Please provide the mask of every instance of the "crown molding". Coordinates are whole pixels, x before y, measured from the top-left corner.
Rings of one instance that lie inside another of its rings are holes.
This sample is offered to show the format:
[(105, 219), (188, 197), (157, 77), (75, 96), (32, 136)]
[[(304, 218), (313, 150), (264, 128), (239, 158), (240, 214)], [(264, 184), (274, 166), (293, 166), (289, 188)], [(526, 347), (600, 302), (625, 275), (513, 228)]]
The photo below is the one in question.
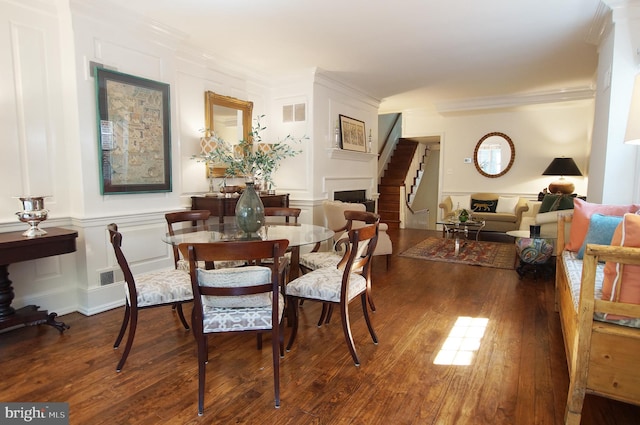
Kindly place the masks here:
[(460, 112), (466, 112), (478, 110), (497, 109), (548, 103), (552, 103), (591, 99), (595, 98), (595, 89), (592, 87), (579, 87), (558, 90), (519, 94), (465, 99), (449, 101), (444, 101), (436, 103), (436, 109), (441, 114)]
[(626, 20), (636, 20), (640, 18), (640, 0), (602, 0), (602, 2), (608, 6), (612, 12), (612, 22), (618, 22)]
[(599, 46), (603, 37), (606, 32), (610, 22), (610, 16), (612, 13), (611, 9), (606, 3), (605, 5), (606, 0), (600, 2), (592, 19), (591, 24), (585, 37), (585, 41), (589, 44)]
[(316, 83), (329, 88), (351, 94), (359, 98), (377, 109), (380, 106), (381, 100), (362, 90), (360, 88), (350, 84), (339, 78), (337, 74), (317, 67), (313, 69), (314, 80)]

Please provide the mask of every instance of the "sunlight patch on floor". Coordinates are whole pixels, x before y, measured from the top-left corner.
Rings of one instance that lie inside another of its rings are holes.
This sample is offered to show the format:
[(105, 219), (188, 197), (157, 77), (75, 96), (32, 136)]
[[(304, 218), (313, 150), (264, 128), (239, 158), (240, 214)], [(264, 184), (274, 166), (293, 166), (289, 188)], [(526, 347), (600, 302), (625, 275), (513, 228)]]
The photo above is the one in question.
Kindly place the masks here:
[(436, 356), (433, 363), (439, 365), (471, 365), (475, 354), (479, 349), (481, 340), (485, 332), (488, 322), (488, 318), (478, 318), (466, 317), (460, 316), (457, 320), (444, 343), (441, 349)]

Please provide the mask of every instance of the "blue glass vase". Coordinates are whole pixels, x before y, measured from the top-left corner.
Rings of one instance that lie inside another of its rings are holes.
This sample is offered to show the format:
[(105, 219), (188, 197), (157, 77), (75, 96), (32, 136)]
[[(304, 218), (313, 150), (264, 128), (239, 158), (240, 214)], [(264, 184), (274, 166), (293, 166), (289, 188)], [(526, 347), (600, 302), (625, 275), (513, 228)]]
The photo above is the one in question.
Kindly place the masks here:
[(255, 189), (253, 182), (246, 182), (246, 188), (240, 197), (236, 205), (235, 212), (236, 221), (239, 228), (248, 234), (257, 232), (264, 225), (264, 206), (260, 198)]

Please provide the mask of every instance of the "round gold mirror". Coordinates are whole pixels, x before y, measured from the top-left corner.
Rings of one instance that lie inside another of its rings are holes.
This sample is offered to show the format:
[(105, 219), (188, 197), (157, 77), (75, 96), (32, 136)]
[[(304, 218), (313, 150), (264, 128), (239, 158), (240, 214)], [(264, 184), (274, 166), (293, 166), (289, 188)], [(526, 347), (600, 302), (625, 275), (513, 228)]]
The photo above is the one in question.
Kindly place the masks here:
[(515, 150), (513, 142), (506, 134), (498, 132), (493, 132), (487, 134), (480, 139), (475, 147), (474, 156), (474, 163), (476, 168), (479, 173), (486, 177), (493, 178), (499, 177), (507, 173), (512, 166), (515, 159)]

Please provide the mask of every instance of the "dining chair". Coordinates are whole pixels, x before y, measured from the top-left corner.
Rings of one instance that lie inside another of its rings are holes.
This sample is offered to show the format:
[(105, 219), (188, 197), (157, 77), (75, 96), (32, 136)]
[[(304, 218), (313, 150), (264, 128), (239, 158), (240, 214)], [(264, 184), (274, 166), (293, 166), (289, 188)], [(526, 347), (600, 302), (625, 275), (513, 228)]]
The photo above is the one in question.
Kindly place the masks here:
[[(316, 251), (300, 255), (300, 267), (307, 272), (327, 267), (331, 267), (335, 268), (343, 259), (346, 247), (349, 242), (348, 237), (344, 237), (335, 243), (332, 251)], [(343, 214), (347, 224), (336, 230), (344, 235), (344, 231), (348, 231), (355, 227), (366, 225), (375, 224), (379, 227), (379, 214), (356, 210), (345, 210)], [(331, 318), (332, 306), (326, 302), (323, 306), (321, 314), (317, 325), (321, 326), (323, 322), (328, 324)], [(369, 283), (367, 291), (367, 298), (372, 311), (376, 310), (371, 291), (371, 286)]]
[[(164, 214), (168, 225), (168, 234), (174, 237), (176, 229), (174, 226), (179, 223), (190, 222), (197, 225), (201, 230), (209, 230), (208, 220), (211, 214), (209, 210), (187, 210)], [(177, 268), (189, 272), (188, 263), (186, 259), (186, 253), (180, 252), (177, 244), (173, 244), (174, 260)], [(221, 261), (214, 263), (199, 265), (203, 268), (222, 268), (239, 267), (247, 265), (245, 261)]]
[[(168, 227), (168, 233), (170, 236), (174, 236), (178, 224), (182, 224), (189, 222), (193, 225), (200, 226), (204, 230), (208, 230), (208, 220), (211, 214), (210, 210), (186, 210), (182, 211), (172, 212), (164, 214)], [(188, 262), (180, 252), (177, 245), (173, 244), (173, 248), (175, 268), (187, 271), (188, 273)]]
[(283, 217), (286, 223), (290, 223), (292, 217), (293, 219), (293, 223), (298, 223), (298, 219), (301, 212), (301, 208), (281, 207), (264, 207), (264, 213), (265, 217)]
[(378, 232), (377, 223), (348, 231), (348, 242), (343, 259), (336, 267), (327, 267), (314, 270), (288, 283), (285, 288), (290, 314), (293, 319), (292, 329), (287, 346), (287, 352), (291, 349), (298, 330), (298, 301), (302, 299), (315, 300), (339, 306), (340, 310), (344, 336), (355, 365), (359, 367), (360, 363), (354, 344), (349, 321), (349, 303), (359, 295), (366, 323), (374, 344), (379, 343), (369, 317), (367, 295), (371, 280), (371, 257), (376, 245)]
[(138, 322), (138, 311), (142, 309), (173, 305), (186, 331), (190, 329), (183, 313), (182, 304), (192, 301), (193, 297), (189, 274), (183, 270), (165, 270), (140, 274), (134, 277), (121, 248), (122, 244), (122, 235), (118, 230), (118, 226), (113, 223), (108, 225), (110, 241), (113, 246), (116, 259), (123, 273), (125, 281), (125, 311), (121, 328), (114, 344), (114, 349), (118, 348), (128, 327), (128, 336), (123, 354), (116, 368), (117, 373), (121, 371), (131, 350)]
[[(297, 224), (301, 212), (301, 208), (281, 207), (264, 207), (264, 213), (265, 217), (283, 217), (284, 223), (288, 224), (292, 223)], [(286, 260), (281, 258), (281, 281), (283, 285), (289, 278), (292, 250), (296, 251), (295, 255), (299, 256), (299, 247), (289, 247), (285, 255)], [(298, 261), (297, 257), (294, 261)]]
[[(279, 262), (288, 246), (288, 240), (282, 239), (269, 241), (256, 240), (252, 241), (209, 243), (181, 244), (181, 248), (188, 253), (192, 289), (194, 294), (194, 306), (192, 318), (193, 333), (197, 342), (198, 364), (198, 414), (202, 415), (204, 411), (204, 398), (206, 378), (206, 365), (208, 361), (208, 349), (207, 338), (210, 334), (230, 332), (255, 332), (259, 335), (266, 331), (271, 331), (275, 401), (275, 407), (280, 407), (279, 356), (284, 355), (282, 318), (284, 310), (284, 297), (280, 291)], [(243, 260), (257, 264), (234, 268), (207, 270), (197, 267), (197, 263), (223, 260)], [(270, 265), (261, 265), (262, 259), (271, 259)]]

